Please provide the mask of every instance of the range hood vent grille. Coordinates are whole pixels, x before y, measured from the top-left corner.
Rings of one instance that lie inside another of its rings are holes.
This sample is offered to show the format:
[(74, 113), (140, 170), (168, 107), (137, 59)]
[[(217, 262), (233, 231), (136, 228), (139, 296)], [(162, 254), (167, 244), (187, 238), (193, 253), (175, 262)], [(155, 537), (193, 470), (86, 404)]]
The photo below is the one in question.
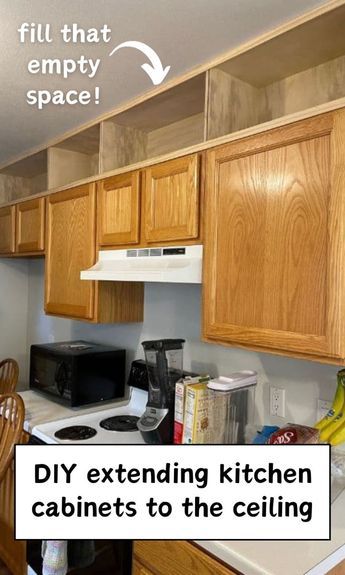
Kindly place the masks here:
[(193, 246), (177, 246), (103, 251), (99, 252), (99, 261), (91, 268), (81, 272), (81, 279), (86, 280), (113, 281), (131, 281), (177, 283), (202, 283), (202, 257), (203, 249), (201, 245)]

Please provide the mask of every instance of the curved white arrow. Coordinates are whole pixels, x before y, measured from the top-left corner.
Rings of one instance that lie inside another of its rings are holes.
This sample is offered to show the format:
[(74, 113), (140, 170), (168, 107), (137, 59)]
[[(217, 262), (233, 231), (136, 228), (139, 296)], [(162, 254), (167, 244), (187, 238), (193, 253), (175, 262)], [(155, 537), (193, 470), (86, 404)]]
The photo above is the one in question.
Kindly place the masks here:
[(128, 47), (129, 48), (135, 48), (139, 50), (145, 54), (150, 60), (151, 64), (147, 63), (143, 64), (141, 67), (149, 76), (154, 85), (158, 85), (163, 82), (169, 71), (172, 66), (167, 66), (163, 69), (162, 63), (159, 57), (155, 51), (149, 46), (144, 43), (137, 41), (127, 41), (120, 44), (113, 49), (109, 55), (110, 57), (117, 51), (122, 48)]

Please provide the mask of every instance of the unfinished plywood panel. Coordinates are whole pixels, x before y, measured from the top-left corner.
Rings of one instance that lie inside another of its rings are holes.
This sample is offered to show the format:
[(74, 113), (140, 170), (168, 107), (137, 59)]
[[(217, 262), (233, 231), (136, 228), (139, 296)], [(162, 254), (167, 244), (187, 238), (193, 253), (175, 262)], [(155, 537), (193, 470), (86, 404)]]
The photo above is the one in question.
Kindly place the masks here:
[(333, 60), (286, 78), (278, 82), (272, 84), (263, 89), (263, 118), (265, 122), (285, 115), (293, 113), (344, 97), (345, 95), (345, 56), (341, 56)]
[(205, 122), (206, 74), (201, 74), (185, 82), (103, 122), (101, 129), (101, 171), (105, 172), (152, 158), (203, 142), (205, 130)]
[(230, 74), (244, 81), (257, 87), (264, 87), (277, 81), (336, 58), (345, 53), (345, 3), (334, 10), (308, 21), (253, 48), (223, 63), (220, 67)]
[(119, 125), (131, 126), (145, 132), (149, 132), (163, 127), (188, 117), (204, 111), (205, 89), (205, 74), (201, 74), (158, 95), (153, 97), (130, 109), (114, 117)]
[(69, 184), (85, 178), (91, 177), (99, 173), (100, 124), (97, 125), (81, 132), (48, 149), (48, 187), (51, 189)]
[(82, 179), (90, 177), (98, 173), (97, 165), (98, 161), (98, 157), (92, 156), (82, 153), (61, 148), (56, 148), (54, 147), (49, 149), (49, 177), (48, 184), (50, 189), (66, 185)]
[(205, 118), (203, 112), (162, 127), (150, 132), (148, 135), (147, 148), (147, 157), (149, 158), (168, 153), (181, 148), (185, 148), (199, 143), (203, 141), (204, 133), (204, 124)]
[(142, 161), (147, 158), (147, 134), (144, 132), (135, 128), (119, 125), (112, 120), (102, 122), (101, 133), (100, 160), (100, 168), (101, 172), (105, 172), (128, 165)]
[(262, 119), (262, 96), (260, 90), (218, 68), (209, 70), (208, 82), (207, 139), (211, 139), (249, 127), (260, 123)]
[(288, 77), (261, 88), (250, 85), (234, 77), (220, 68), (209, 70), (208, 91), (207, 139), (215, 138), (301, 111), (309, 109), (345, 97), (345, 56), (343, 55), (330, 61)]
[(0, 202), (9, 202), (13, 201), (43, 192), (47, 190), (47, 153), (44, 149), (44, 151), (24, 159), (0, 171)]

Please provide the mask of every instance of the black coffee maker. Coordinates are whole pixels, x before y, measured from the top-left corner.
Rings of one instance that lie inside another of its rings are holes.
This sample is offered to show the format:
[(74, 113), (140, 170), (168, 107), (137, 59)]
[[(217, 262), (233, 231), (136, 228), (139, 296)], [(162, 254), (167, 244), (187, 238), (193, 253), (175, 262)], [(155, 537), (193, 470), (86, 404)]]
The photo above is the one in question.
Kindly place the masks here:
[(149, 387), (148, 400), (145, 411), (138, 422), (137, 425), (143, 436), (146, 443), (155, 444), (173, 444), (175, 388), (175, 384), (183, 376), (183, 346), (186, 340), (180, 339), (164, 339), (160, 340), (146, 341), (142, 343), (144, 349), (149, 382)]

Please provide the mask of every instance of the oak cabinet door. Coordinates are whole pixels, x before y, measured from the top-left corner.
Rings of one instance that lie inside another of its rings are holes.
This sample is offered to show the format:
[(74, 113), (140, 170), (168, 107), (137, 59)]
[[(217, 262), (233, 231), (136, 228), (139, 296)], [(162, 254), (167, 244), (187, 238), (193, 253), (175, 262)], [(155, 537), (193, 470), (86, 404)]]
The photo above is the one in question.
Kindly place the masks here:
[(98, 217), (98, 242), (100, 246), (112, 246), (130, 244), (135, 244), (139, 242), (140, 195), (140, 185), (139, 172), (135, 172), (104, 179), (98, 186), (98, 203), (97, 207)]
[(328, 358), (344, 357), (345, 250), (344, 233), (345, 146), (344, 142), (345, 116), (343, 112), (336, 112), (300, 122), (209, 151), (207, 157), (206, 209), (207, 213), (205, 244), (203, 330), (205, 339), (263, 349)]
[(145, 240), (149, 243), (192, 239), (198, 237), (199, 231), (199, 176), (198, 155), (192, 155), (163, 163), (146, 169), (145, 174), (145, 199), (144, 203), (145, 233)]
[(16, 252), (21, 253), (36, 252), (40, 252), (44, 251), (45, 219), (45, 198), (39, 198), (41, 199), (32, 200), (18, 204), (16, 207)]
[(45, 311), (52, 314), (91, 320), (94, 313), (94, 282), (80, 280), (80, 271), (95, 264), (95, 184), (89, 184), (49, 196), (47, 203), (47, 223)]
[(14, 205), (9, 207), (5, 207), (0, 209), (0, 254), (10, 254), (14, 253), (15, 249), (15, 209)]

